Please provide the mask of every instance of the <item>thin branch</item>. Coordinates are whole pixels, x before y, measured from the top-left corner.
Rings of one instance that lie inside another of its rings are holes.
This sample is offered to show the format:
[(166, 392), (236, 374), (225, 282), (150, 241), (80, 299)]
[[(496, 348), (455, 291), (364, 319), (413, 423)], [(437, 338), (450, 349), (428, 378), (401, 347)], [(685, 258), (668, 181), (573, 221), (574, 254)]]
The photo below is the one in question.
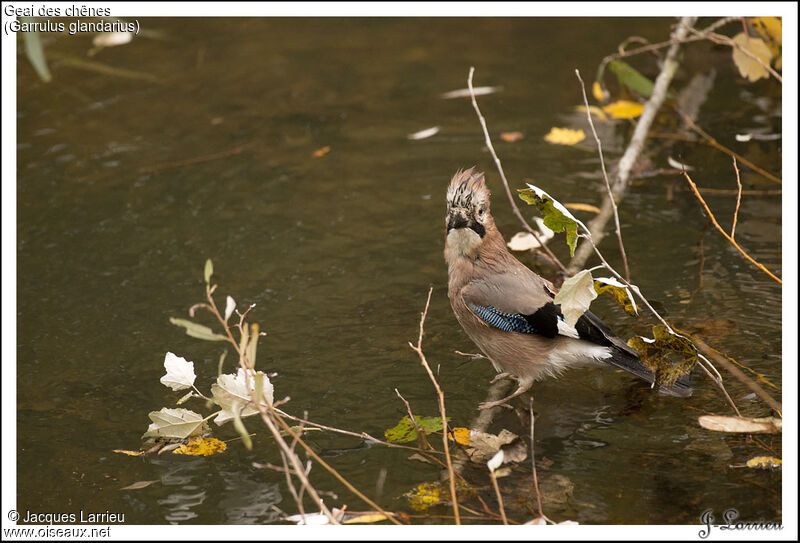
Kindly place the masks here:
[(425, 435), (419, 427), (414, 416), (409, 403), (399, 392), (399, 390), (395, 387), (395, 391), (398, 397), (402, 400), (406, 407), (408, 414), (409, 418), (412, 423), (417, 436), (418, 443), (422, 449), (422, 445), (427, 445), (427, 441)]
[(749, 261), (774, 280), (780, 284), (782, 284), (782, 280), (770, 271), (764, 266), (751, 257), (741, 247), (718, 223), (713, 213), (710, 209), (687, 172), (682, 172), (690, 185), (696, 197), (700, 202), (714, 225), (719, 232)]
[[(455, 475), (449, 450), (447, 420), (444, 399), (444, 395), (426, 359), (422, 349), (422, 344), (424, 329), (424, 323), (427, 313), (433, 289), (432, 286), (429, 291), (425, 307), (420, 320), (418, 341), (416, 346), (409, 342), (410, 347), (417, 353), (423, 366), (427, 372), (437, 392), (439, 407), (443, 429), (443, 443), (449, 477), (449, 483), (455, 519), (456, 524), (461, 524), (458, 504), (455, 486)], [(471, 78), (470, 80), (470, 89), (471, 87)]]
[(534, 450), (534, 431), (535, 417), (533, 407), (533, 399), (531, 395), (529, 401), (530, 423), (530, 440), (531, 444), (530, 449), (532, 468), (534, 487), (536, 493), (539, 516), (547, 521), (550, 520), (544, 515), (542, 506), (541, 495), (539, 488), (538, 481)]
[(530, 226), (521, 213), (512, 194), (500, 160), (495, 151), (489, 134), (486, 122), (479, 108), (476, 100), (472, 81), (475, 68), (471, 66), (468, 78), (468, 86), (470, 93), (472, 104), (481, 124), (485, 138), (486, 144), (493, 158), (505, 188), (506, 193), (515, 215), (520, 221), (525, 229), (532, 234), (538, 243), (552, 260), (564, 273), (567, 269), (545, 244), (539, 238), (536, 231)]
[(496, 495), (498, 501), (500, 514), (504, 525), (508, 525), (508, 521), (505, 514), (503, 501), (494, 471), (490, 469), (489, 473)]
[(735, 158), (741, 163), (747, 166), (764, 177), (772, 181), (782, 184), (782, 180), (776, 176), (763, 169), (721, 144), (700, 127), (683, 111), (676, 107), (675, 110), (683, 119), (692, 130), (704, 139), (707, 144), (730, 156)]
[(626, 279), (630, 281), (630, 273), (626, 254), (622, 238), (617, 206), (614, 197), (608, 177), (603, 154), (601, 141), (597, 134), (592, 118), (589, 106), (584, 83), (581, 77), (578, 68), (574, 71), (580, 83), (588, 121), (595, 139), (598, 149), (604, 181), (607, 190), (607, 194), (612, 206), (620, 252), (622, 257)]
[(738, 186), (736, 206), (735, 211), (733, 217), (733, 219), (730, 236), (732, 240), (735, 238), (735, 232), (741, 200), (742, 190), (742, 186), (740, 178), (740, 173), (736, 161), (735, 156), (733, 159), (733, 164), (736, 174), (737, 188)]

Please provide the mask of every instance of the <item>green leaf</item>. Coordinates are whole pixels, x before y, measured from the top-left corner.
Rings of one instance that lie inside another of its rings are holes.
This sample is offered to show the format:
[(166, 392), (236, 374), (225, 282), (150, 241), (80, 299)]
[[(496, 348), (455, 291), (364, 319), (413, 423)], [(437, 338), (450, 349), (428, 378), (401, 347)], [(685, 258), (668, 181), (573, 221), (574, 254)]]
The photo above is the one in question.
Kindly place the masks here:
[(187, 335), (200, 339), (211, 341), (226, 341), (229, 339), (226, 336), (214, 333), (211, 328), (185, 319), (175, 318), (170, 317), (170, 321), (171, 323), (185, 328)]
[[(654, 340), (637, 336), (630, 338), (627, 343), (631, 347), (636, 350), (643, 364), (654, 372), (656, 385), (668, 388), (673, 385), (680, 375), (688, 374), (697, 362), (698, 358), (697, 350), (688, 338), (671, 332), (663, 325), (652, 326)], [(674, 354), (681, 358), (680, 362), (673, 363), (670, 357)]]
[(555, 296), (553, 302), (560, 306), (565, 321), (569, 326), (574, 327), (579, 319), (589, 308), (592, 300), (596, 298), (598, 294), (595, 290), (591, 272), (588, 270), (582, 270), (564, 281), (559, 291)]
[(613, 278), (608, 277), (594, 279), (594, 288), (597, 294), (609, 293), (625, 311), (627, 313), (633, 316), (638, 316), (638, 308), (627, 286)]
[[(406, 414), (396, 426), (383, 432), (388, 442), (398, 443), (410, 442), (417, 440), (417, 433), (414, 424)], [(423, 417), (415, 415), (416, 426), (427, 433), (441, 431), (443, 426), (441, 417)]]
[(147, 431), (142, 437), (167, 438), (182, 439), (193, 436), (202, 435), (209, 427), (201, 415), (189, 410), (181, 408), (162, 408), (161, 410), (152, 412), (148, 415), (152, 422)]
[(519, 197), (528, 204), (535, 204), (544, 218), (544, 224), (554, 232), (558, 233), (564, 231), (566, 234), (566, 241), (570, 249), (571, 256), (573, 256), (577, 242), (577, 226), (581, 225), (587, 232), (588, 230), (583, 223), (574, 217), (563, 205), (541, 189), (528, 183), (528, 189), (518, 189)]
[(239, 410), (237, 409), (233, 411), (234, 421), (233, 420), (234, 427), (239, 433), (242, 439), (242, 441), (246, 449), (252, 450), (252, 442), (249, 434), (239, 414)]
[(644, 97), (650, 97), (653, 91), (654, 83), (630, 65), (620, 60), (613, 60), (608, 63), (608, 67), (614, 72), (620, 83), (625, 86)]
[(209, 284), (211, 276), (213, 275), (213, 264), (211, 259), (207, 259), (204, 269), (204, 279), (206, 284)]
[[(45, 57), (39, 34), (37, 31), (22, 32), (24, 41), (26, 55), (41, 80), (47, 83), (51, 81), (52, 79)], [(29, 23), (33, 21), (33, 18), (27, 17), (21, 17), (19, 23)]]

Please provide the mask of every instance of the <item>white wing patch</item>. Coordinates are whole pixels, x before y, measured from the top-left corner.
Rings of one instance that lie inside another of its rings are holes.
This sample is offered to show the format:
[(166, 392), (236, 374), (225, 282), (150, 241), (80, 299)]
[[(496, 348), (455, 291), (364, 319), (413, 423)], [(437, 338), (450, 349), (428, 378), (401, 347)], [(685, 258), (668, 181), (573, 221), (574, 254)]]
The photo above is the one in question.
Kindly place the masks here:
[(557, 329), (559, 334), (565, 336), (577, 339), (581, 339), (576, 329), (565, 322), (563, 318), (559, 316), (557, 323)]

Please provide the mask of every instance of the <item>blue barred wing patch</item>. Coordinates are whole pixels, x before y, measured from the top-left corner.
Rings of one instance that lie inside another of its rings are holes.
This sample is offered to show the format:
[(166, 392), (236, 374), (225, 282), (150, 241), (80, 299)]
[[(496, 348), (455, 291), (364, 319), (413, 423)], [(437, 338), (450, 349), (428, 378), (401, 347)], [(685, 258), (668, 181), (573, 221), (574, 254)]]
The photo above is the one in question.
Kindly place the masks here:
[(537, 332), (531, 324), (526, 319), (524, 315), (515, 313), (507, 313), (500, 311), (492, 306), (484, 306), (469, 304), (472, 311), (488, 324), (503, 331), (533, 334)]

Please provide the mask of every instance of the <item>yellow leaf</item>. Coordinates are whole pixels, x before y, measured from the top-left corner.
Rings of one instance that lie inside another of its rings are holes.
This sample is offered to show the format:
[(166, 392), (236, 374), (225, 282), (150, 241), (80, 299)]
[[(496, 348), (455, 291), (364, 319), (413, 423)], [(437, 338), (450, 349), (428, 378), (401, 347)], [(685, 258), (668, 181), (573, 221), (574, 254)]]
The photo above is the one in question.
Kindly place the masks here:
[(750, 468), (767, 469), (780, 469), (782, 466), (782, 460), (777, 458), (764, 456), (760, 456), (752, 458), (746, 462), (746, 466)]
[(133, 456), (140, 456), (146, 453), (144, 452), (146, 451), (140, 451), (122, 450), (116, 449), (112, 452)]
[[(605, 121), (609, 120), (607, 116), (600, 107), (592, 105), (589, 108), (589, 112), (595, 117), (599, 120)], [(575, 105), (574, 110), (585, 114), (586, 109), (585, 105)]]
[(599, 213), (602, 211), (597, 207), (591, 204), (579, 203), (565, 203), (564, 206), (569, 209), (584, 211), (595, 213)]
[(585, 134), (582, 129), (576, 130), (565, 128), (552, 127), (550, 132), (543, 138), (550, 143), (565, 145), (573, 145), (585, 139)]
[(343, 521), (343, 525), (344, 524), (370, 523), (379, 522), (388, 518), (386, 515), (379, 513), (366, 513), (366, 514), (355, 516)]
[(749, 19), (750, 24), (758, 33), (762, 38), (770, 50), (772, 56), (776, 59), (774, 63), (775, 67), (780, 69), (780, 55), (782, 43), (782, 27), (781, 18), (777, 17), (755, 17)]
[(469, 446), (470, 442), (470, 429), (461, 427), (457, 427), (452, 429), (453, 439), (458, 443), (465, 446)]
[[(769, 65), (772, 55), (770, 50), (761, 38), (752, 38), (743, 32), (736, 35), (732, 40), (737, 47), (733, 47), (733, 60), (742, 76), (752, 82), (762, 78), (766, 78), (769, 75), (764, 65), (753, 58), (754, 56), (761, 60), (765, 65)], [(743, 52), (742, 49), (749, 51), (750, 56)]]
[(597, 81), (595, 81), (592, 86), (592, 93), (595, 99), (599, 102), (603, 102), (608, 98), (607, 94), (602, 87), (602, 85)]
[(643, 110), (643, 105), (637, 102), (625, 100), (620, 100), (603, 107), (603, 110), (613, 118), (618, 119), (631, 119), (640, 116)]
[[(408, 500), (410, 507), (416, 511), (424, 511), (433, 506), (450, 502), (452, 498), (448, 482), (436, 482), (434, 483), (422, 483), (417, 486), (410, 492), (404, 495)], [(475, 492), (473, 488), (459, 479), (455, 481), (456, 493), (459, 500), (473, 496)]]
[(179, 454), (199, 456), (207, 456), (219, 453), (225, 451), (227, 447), (226, 443), (215, 438), (201, 438), (190, 441), (187, 443), (182, 445), (173, 451), (173, 454)]

